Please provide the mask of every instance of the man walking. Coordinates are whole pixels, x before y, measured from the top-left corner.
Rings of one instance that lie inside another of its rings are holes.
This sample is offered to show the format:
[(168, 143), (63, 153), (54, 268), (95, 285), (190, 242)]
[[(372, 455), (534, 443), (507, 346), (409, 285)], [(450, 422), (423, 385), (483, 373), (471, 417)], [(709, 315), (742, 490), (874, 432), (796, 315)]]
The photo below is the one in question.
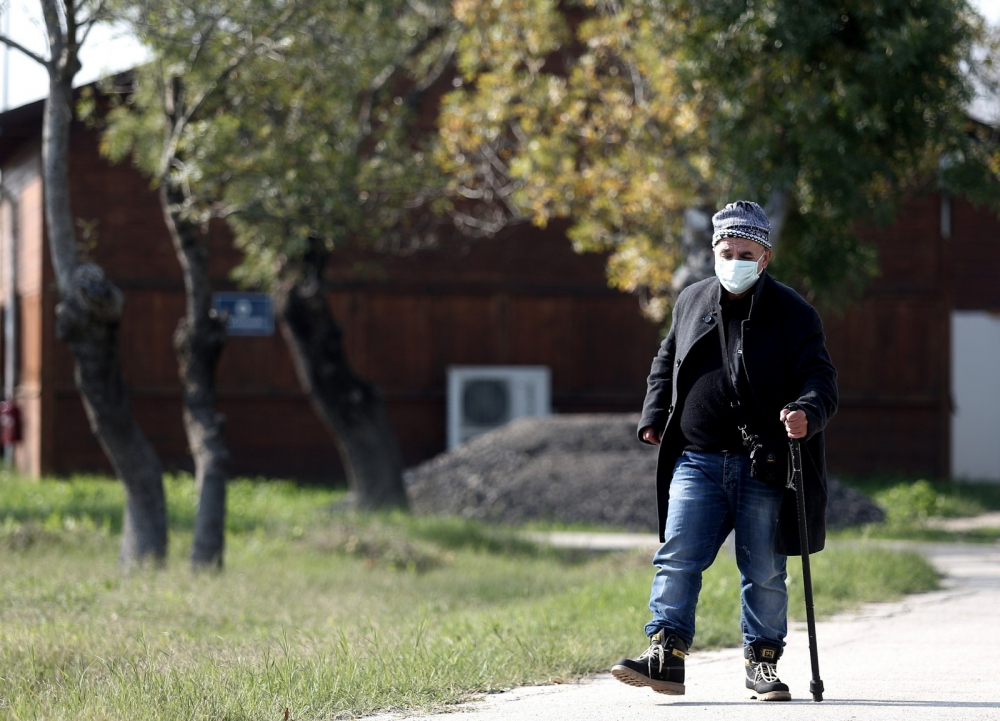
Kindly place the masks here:
[(650, 597), (651, 621), (644, 627), (650, 645), (637, 659), (620, 659), (611, 671), (622, 682), (676, 696), (684, 693), (684, 659), (695, 637), (695, 611), (704, 571), (710, 566), (730, 531), (735, 531), (736, 557), (742, 580), (741, 615), (747, 686), (753, 699), (785, 702), (792, 697), (776, 673), (787, 629), (786, 556), (800, 554), (794, 491), (787, 490), (787, 438), (801, 438), (810, 553), (821, 550), (825, 544), (826, 474), (823, 431), (837, 406), (836, 371), (826, 350), (822, 324), (816, 311), (794, 291), (771, 278), (765, 271), (771, 256), (770, 225), (761, 206), (741, 199), (712, 216), (716, 276), (687, 287), (676, 300), (671, 328), (653, 361), (638, 432), (640, 440), (658, 446), (657, 493), (661, 547), (654, 556), (655, 573)]

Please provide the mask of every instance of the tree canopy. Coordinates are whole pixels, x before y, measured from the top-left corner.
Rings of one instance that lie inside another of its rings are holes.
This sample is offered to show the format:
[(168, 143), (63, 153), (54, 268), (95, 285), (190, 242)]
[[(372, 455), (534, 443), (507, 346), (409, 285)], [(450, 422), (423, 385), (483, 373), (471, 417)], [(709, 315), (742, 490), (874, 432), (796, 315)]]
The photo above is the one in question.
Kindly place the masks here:
[[(129, 6), (148, 30), (142, 34), (156, 60), (137, 71), (135, 90), (113, 114), (105, 138), (105, 151), (117, 159), (133, 153), (139, 166), (151, 175), (168, 173), (186, 190), (191, 217), (226, 217), (246, 257), (239, 274), (246, 282), (267, 287), (281, 274), (289, 272), (317, 239), (329, 250), (349, 242), (383, 239), (390, 230), (403, 239), (420, 216), (407, 206), (422, 206), (421, 191), (438, 183), (438, 173), (431, 173), (412, 130), (422, 94), (445, 68), (453, 47), (451, 16), (447, 6), (398, 0), (379, 2), (338, 1), (321, 4), (256, 0), (208, 4), (183, 0)], [(180, 129), (163, 128), (162, 88), (174, 83), (188, 98), (205, 98), (199, 105), (189, 101), (191, 115)], [(170, 168), (164, 164), (165, 152), (173, 158)]]
[(669, 283), (681, 260), (680, 239), (685, 209), (715, 207), (742, 196), (766, 203), (775, 228), (778, 268), (814, 297), (835, 302), (853, 294), (877, 271), (874, 252), (858, 233), (860, 227), (892, 221), (902, 199), (941, 179), (975, 198), (1000, 203), (1000, 177), (995, 130), (971, 125), (964, 111), (983, 61), (974, 55), (974, 43), (984, 35), (981, 21), (963, 0), (883, 0), (876, 3), (755, 0), (702, 3), (689, 0), (585, 0), (557, 3), (552, 0), (455, 0), (455, 12), (464, 29), (457, 55), (462, 84), (444, 99), (440, 121), (442, 144), (438, 157), (457, 197), (502, 188), (504, 219), (527, 217), (541, 226), (558, 217), (571, 219), (570, 235), (578, 250), (610, 250), (609, 279), (618, 288), (653, 292), (652, 314), (662, 317), (670, 304)]
[[(190, 213), (227, 217), (245, 254), (242, 279), (265, 287), (319, 242), (328, 250), (352, 241), (412, 242), (433, 225), (430, 214), (449, 214), (465, 232), (490, 235), (511, 221), (570, 219), (570, 236), (578, 250), (610, 250), (609, 280), (617, 288), (650, 292), (652, 314), (662, 317), (670, 303), (671, 280), (684, 259), (680, 241), (685, 210), (714, 208), (740, 196), (765, 203), (774, 224), (776, 268), (814, 298), (834, 303), (854, 295), (877, 271), (875, 254), (858, 229), (892, 221), (903, 199), (939, 184), (994, 205), (1000, 197), (1000, 159), (996, 129), (970, 122), (965, 112), (976, 81), (989, 82), (990, 53), (977, 55), (974, 46), (985, 38), (983, 22), (963, 0), (884, 0), (878, 3), (747, 0), (703, 4), (689, 0), (455, 0), (451, 5), (398, 0), (361, 3), (345, 0), (306, 10), (294, 1), (243, 0), (215, 5), (173, 0), (143, 6), (157, 60), (140, 71), (137, 89), (105, 138), (113, 155), (135, 151), (147, 169), (163, 164), (163, 149), (173, 143), (179, 160), (168, 169), (190, 192)], [(207, 97), (180, 132), (165, 133), (156, 110), (164, 83), (177, 83), (189, 97)], [(439, 107), (423, 103), (453, 77)]]

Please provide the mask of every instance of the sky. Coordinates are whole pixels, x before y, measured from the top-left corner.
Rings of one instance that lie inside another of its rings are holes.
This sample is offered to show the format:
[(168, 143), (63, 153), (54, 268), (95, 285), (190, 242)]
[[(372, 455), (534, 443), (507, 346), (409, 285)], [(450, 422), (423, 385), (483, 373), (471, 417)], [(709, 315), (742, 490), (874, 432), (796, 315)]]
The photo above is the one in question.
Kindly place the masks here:
[[(127, 69), (141, 62), (146, 56), (144, 49), (135, 39), (110, 26), (96, 26), (81, 50), (82, 69), (75, 78), (75, 86), (85, 85), (108, 73)], [(0, 49), (0, 107), (4, 110), (21, 106), (48, 96), (48, 76), (44, 68), (18, 51)], [(2, 4), (4, 10), (10, 8), (9, 16), (0, 19), (0, 31), (39, 55), (47, 56), (47, 45), (37, 0), (6, 0)]]
[[(120, 30), (112, 27), (98, 26), (93, 31), (81, 51), (82, 69), (74, 81), (77, 86), (87, 84), (108, 73), (122, 71), (142, 62), (147, 57), (146, 52), (136, 40)], [(48, 80), (46, 72), (41, 66), (17, 51), (0, 49), (0, 110), (15, 108), (45, 97), (48, 93)], [(4, 16), (0, 21), (0, 31), (40, 55), (46, 55), (46, 43), (37, 0), (7, 0), (0, 3), (0, 11)], [(1000, 25), (1000, 0), (970, 0), (993, 25)], [(981, 100), (972, 107), (972, 114), (984, 120), (1000, 120), (1000, 109), (996, 100), (989, 102)], [(11, 12), (4, 12), (8, 6)]]

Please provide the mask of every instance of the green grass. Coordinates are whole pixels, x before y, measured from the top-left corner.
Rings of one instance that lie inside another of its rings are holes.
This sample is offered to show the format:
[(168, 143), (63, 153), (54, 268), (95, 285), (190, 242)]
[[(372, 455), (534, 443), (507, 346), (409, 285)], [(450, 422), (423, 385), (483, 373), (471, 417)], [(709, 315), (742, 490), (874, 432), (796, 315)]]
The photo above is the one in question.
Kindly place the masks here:
[[(169, 478), (167, 486), (172, 533), (168, 569), (121, 574), (116, 562), (122, 498), (118, 484), (98, 479), (34, 482), (8, 477), (0, 479), (0, 711), (6, 719), (280, 719), (287, 707), (293, 719), (328, 719), (402, 708), (434, 708), (515, 685), (568, 680), (607, 667), (619, 655), (640, 651), (651, 572), (647, 553), (597, 555), (540, 548), (522, 541), (515, 530), (451, 519), (355, 514), (342, 509), (343, 493), (282, 483), (233, 482), (229, 496), (229, 532), (225, 572), (190, 574), (186, 561), (194, 506), (190, 478)], [(828, 614), (864, 601), (884, 600), (936, 587), (937, 577), (917, 554), (854, 547), (831, 549), (812, 558), (818, 613)], [(733, 561), (724, 555), (706, 575), (699, 608), (697, 650), (739, 643), (739, 579)], [(798, 559), (789, 559), (791, 608), (802, 610)]]
[(840, 538), (879, 538), (937, 542), (994, 542), (1000, 540), (1000, 528), (980, 528), (965, 530), (946, 530), (935, 525), (937, 520), (975, 516), (990, 511), (1000, 511), (1000, 484), (962, 482), (948, 479), (931, 480), (886, 474), (866, 477), (841, 477), (843, 482), (869, 496), (886, 511), (886, 521), (859, 529), (839, 530), (834, 536)]
[(939, 497), (937, 502), (943, 504), (941, 515), (955, 517), (965, 515), (973, 515), (987, 511), (1000, 511), (1000, 484), (987, 482), (980, 483), (959, 481), (951, 479), (921, 479), (899, 474), (881, 474), (868, 476), (838, 476), (840, 481), (872, 497), (903, 487), (921, 484), (931, 489)]

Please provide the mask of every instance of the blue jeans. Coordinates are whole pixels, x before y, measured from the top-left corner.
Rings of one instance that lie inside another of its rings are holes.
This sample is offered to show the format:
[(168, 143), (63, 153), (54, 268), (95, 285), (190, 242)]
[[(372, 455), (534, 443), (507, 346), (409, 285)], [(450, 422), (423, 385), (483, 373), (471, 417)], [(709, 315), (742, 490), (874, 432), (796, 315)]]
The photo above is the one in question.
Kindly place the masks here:
[(653, 563), (658, 569), (654, 577), (649, 604), (653, 618), (645, 629), (648, 637), (662, 629), (681, 638), (690, 647), (695, 634), (695, 612), (704, 572), (712, 563), (730, 531), (735, 530), (736, 559), (742, 577), (741, 622), (744, 646), (760, 640), (783, 647), (787, 628), (786, 557), (775, 553), (774, 542), (783, 490), (768, 486), (750, 475), (750, 457), (737, 453), (708, 453), (685, 451), (676, 462), (669, 492), (669, 506), (665, 529), (665, 542), (654, 556)]

